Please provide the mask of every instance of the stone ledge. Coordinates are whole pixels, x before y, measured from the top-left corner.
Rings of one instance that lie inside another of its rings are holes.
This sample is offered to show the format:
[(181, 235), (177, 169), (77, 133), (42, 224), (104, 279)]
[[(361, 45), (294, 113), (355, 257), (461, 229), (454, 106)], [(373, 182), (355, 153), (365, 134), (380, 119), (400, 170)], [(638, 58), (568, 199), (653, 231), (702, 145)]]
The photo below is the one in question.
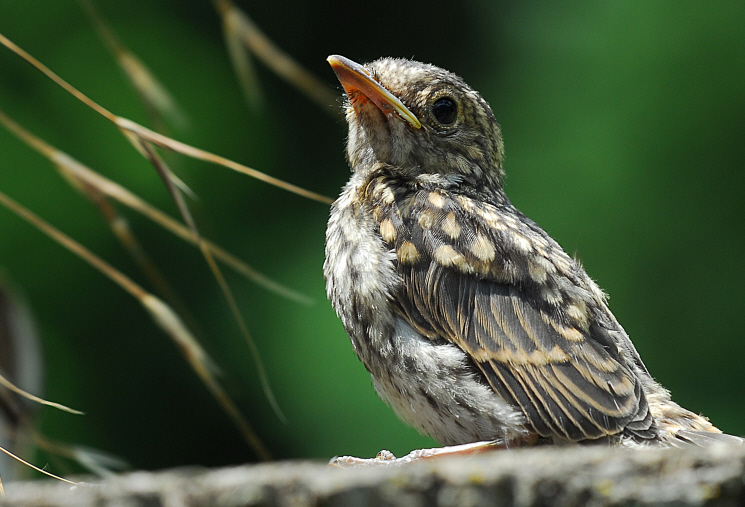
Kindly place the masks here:
[(661, 505), (745, 505), (745, 446), (681, 450), (624, 450), (604, 448), (546, 448), (496, 452), (464, 458), (452, 458), (402, 466), (335, 469), (313, 462), (281, 462), (212, 470), (200, 469), (179, 469), (160, 472), (135, 472), (73, 487), (63, 483), (47, 481), (10, 483), (6, 485), (6, 497), (0, 501), (0, 506), (204, 506), (369, 506), (474, 506)]

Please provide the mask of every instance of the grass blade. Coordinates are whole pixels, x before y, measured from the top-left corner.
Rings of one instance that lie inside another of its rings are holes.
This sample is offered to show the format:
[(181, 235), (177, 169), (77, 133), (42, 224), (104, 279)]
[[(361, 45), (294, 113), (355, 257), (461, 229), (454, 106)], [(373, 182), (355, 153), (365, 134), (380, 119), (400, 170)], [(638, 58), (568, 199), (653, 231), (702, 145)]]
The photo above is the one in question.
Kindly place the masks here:
[(216, 164), (265, 182), (290, 192), (322, 203), (329, 204), (333, 203), (333, 199), (288, 183), (251, 168), (204, 150), (183, 143), (153, 131), (137, 123), (122, 117), (117, 117), (113, 121), (121, 130), (129, 132), (157, 146), (200, 160)]
[(175, 140), (146, 128), (130, 120), (115, 115), (88, 97), (68, 83), (51, 70), (0, 33), (0, 43), (18, 55), (76, 98), (119, 127), (123, 132), (130, 131), (138, 137), (163, 148), (180, 153), (193, 158), (217, 164), (247, 175), (306, 198), (327, 204), (331, 204), (333, 199), (288, 183), (259, 171), (225, 158)]
[(239, 27), (234, 16), (223, 16), (223, 31), (227, 49), (237, 77), (247, 103), (251, 107), (257, 109), (263, 104), (263, 95), (259, 81), (255, 71), (251, 55), (246, 47), (240, 34)]
[(0, 203), (31, 224), (61, 245), (88, 263), (138, 300), (156, 322), (176, 344), (192, 368), (242, 433), (247, 442), (261, 460), (270, 460), (271, 456), (252, 428), (239, 411), (233, 402), (218, 382), (213, 372), (217, 370), (213, 362), (175, 312), (161, 300), (146, 291), (132, 280), (86, 248), (4, 194), (0, 191)]
[(58, 403), (45, 400), (29, 393), (17, 387), (2, 375), (0, 375), (0, 385), (13, 392), (31, 401), (67, 412), (78, 415), (84, 415), (84, 412), (73, 409)]
[(129, 139), (139, 144), (139, 150), (151, 163), (163, 181), (168, 191), (175, 203), (184, 221), (196, 239), (197, 243), (225, 298), (242, 335), (248, 346), (254, 361), (263, 391), (274, 411), (280, 420), (286, 424), (286, 418), (281, 410), (272, 390), (262, 361), (257, 347), (249, 332), (232, 293), (220, 269), (210, 251), (201, 239), (195, 223), (181, 192), (177, 189), (170, 177), (171, 172), (147, 141), (139, 137), (131, 131), (126, 131)]
[[(84, 192), (88, 189), (114, 199), (133, 210), (147, 217), (180, 238), (196, 246), (197, 238), (189, 229), (148, 203), (119, 184), (103, 176), (29, 132), (0, 110), (0, 123), (25, 143), (50, 161), (67, 181), (76, 188)], [(312, 304), (312, 299), (280, 284), (254, 269), (230, 253), (206, 239), (202, 238), (203, 243), (217, 259), (260, 286), (290, 300), (306, 305)], [(122, 234), (121, 229), (127, 223), (122, 219), (111, 219), (116, 235)], [(132, 246), (132, 254), (137, 256), (136, 247)], [(160, 284), (156, 279), (153, 283), (156, 287)], [(164, 289), (166, 294), (170, 289)]]
[[(73, 485), (77, 485), (77, 483), (64, 478), (53, 474), (42, 469), (26, 461), (12, 453), (1, 447), (0, 446), (0, 451), (6, 454), (12, 458), (29, 467), (45, 475), (60, 481)], [(0, 495), (4, 496), (5, 494), (3, 487), (0, 481)]]
[(40, 449), (52, 455), (69, 459), (81, 465), (93, 473), (101, 477), (110, 477), (115, 475), (115, 471), (121, 471), (130, 467), (129, 463), (117, 456), (92, 448), (52, 441), (37, 433), (34, 436), (34, 443)]
[(167, 118), (175, 127), (182, 129), (188, 125), (188, 120), (186, 115), (173, 97), (141, 60), (125, 46), (97, 9), (91, 0), (79, 0), (79, 4), (89, 17), (100, 37), (117, 61), (120, 67), (140, 97), (148, 112), (156, 125), (164, 125)]
[(336, 118), (340, 115), (336, 93), (272, 42), (249, 17), (229, 0), (213, 0), (216, 9), (223, 20), (223, 26), (226, 32), (226, 39), (240, 38), (249, 50), (269, 68), (304, 94), (328, 113)]

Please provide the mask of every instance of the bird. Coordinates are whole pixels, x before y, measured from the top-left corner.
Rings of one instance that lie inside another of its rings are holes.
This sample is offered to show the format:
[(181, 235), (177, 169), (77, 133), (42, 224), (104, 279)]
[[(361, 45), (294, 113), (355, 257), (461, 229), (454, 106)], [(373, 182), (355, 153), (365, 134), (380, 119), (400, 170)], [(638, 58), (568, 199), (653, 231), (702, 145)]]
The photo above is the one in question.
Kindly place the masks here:
[(347, 456), (331, 461), (337, 465), (402, 463), (446, 455), (539, 445), (602, 444), (623, 447), (662, 447), (705, 446), (712, 443), (743, 444), (743, 439), (722, 433), (709, 420), (674, 403), (668, 391), (652, 378), (629, 337), (609, 309), (606, 296), (577, 260), (569, 256), (546, 232), (512, 205), (504, 190), (504, 145), (501, 129), (488, 103), (458, 76), (436, 66), (402, 58), (382, 58), (363, 65), (337, 54), (327, 58), (345, 92), (343, 108), (349, 129), (345, 152), (353, 174), (331, 209), (326, 234), (324, 272), (327, 294), (376, 390), (401, 419), (446, 447), (415, 451), (400, 459), (383, 450), (372, 460)]

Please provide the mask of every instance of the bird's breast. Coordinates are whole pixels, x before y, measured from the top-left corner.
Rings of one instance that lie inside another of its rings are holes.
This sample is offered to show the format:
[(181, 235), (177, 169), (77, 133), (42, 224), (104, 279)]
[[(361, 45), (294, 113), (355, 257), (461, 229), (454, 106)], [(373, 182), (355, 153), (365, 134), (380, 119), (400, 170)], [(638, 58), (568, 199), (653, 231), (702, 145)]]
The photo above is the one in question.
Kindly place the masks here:
[(328, 295), (348, 334), (358, 356), (372, 376), (375, 387), (381, 397), (389, 402), (398, 416), (445, 445), (488, 439), (513, 437), (525, 433), (524, 416), (500, 397), (483, 381), (463, 350), (451, 343), (423, 336), (403, 317), (394, 310), (394, 299), (402, 282), (396, 266), (398, 261), (395, 250), (384, 241), (381, 225), (356, 197), (362, 184), (354, 176), (332, 207), (326, 238), (326, 259), (324, 267)]
[(391, 301), (401, 282), (394, 264), (395, 254), (385, 244), (379, 233), (379, 225), (355, 198), (362, 183), (353, 177), (332, 207), (326, 235), (326, 258), (324, 269), (328, 296), (348, 333), (358, 355), (369, 371), (376, 368), (376, 358), (390, 347), (389, 337), (394, 323), (393, 309)]

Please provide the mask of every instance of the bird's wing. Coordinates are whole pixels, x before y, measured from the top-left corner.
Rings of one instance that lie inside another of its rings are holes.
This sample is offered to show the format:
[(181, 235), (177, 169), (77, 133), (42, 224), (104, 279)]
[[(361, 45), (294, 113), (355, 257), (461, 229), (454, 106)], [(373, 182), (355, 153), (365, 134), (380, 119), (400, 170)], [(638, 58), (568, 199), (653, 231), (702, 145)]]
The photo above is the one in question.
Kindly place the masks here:
[(593, 297), (602, 298), (581, 269), (538, 227), (515, 214), (500, 213), (497, 207), (438, 191), (420, 191), (409, 198), (405, 205), (379, 214), (382, 236), (397, 253), (399, 271), (404, 279), (396, 300), (400, 313), (422, 334), (433, 339), (444, 339), (457, 345), (471, 357), (495, 391), (522, 410), (537, 433), (573, 441), (597, 438), (618, 433), (625, 428), (647, 430), (652, 422), (639, 380), (624, 360), (607, 324), (601, 325), (593, 313)]

